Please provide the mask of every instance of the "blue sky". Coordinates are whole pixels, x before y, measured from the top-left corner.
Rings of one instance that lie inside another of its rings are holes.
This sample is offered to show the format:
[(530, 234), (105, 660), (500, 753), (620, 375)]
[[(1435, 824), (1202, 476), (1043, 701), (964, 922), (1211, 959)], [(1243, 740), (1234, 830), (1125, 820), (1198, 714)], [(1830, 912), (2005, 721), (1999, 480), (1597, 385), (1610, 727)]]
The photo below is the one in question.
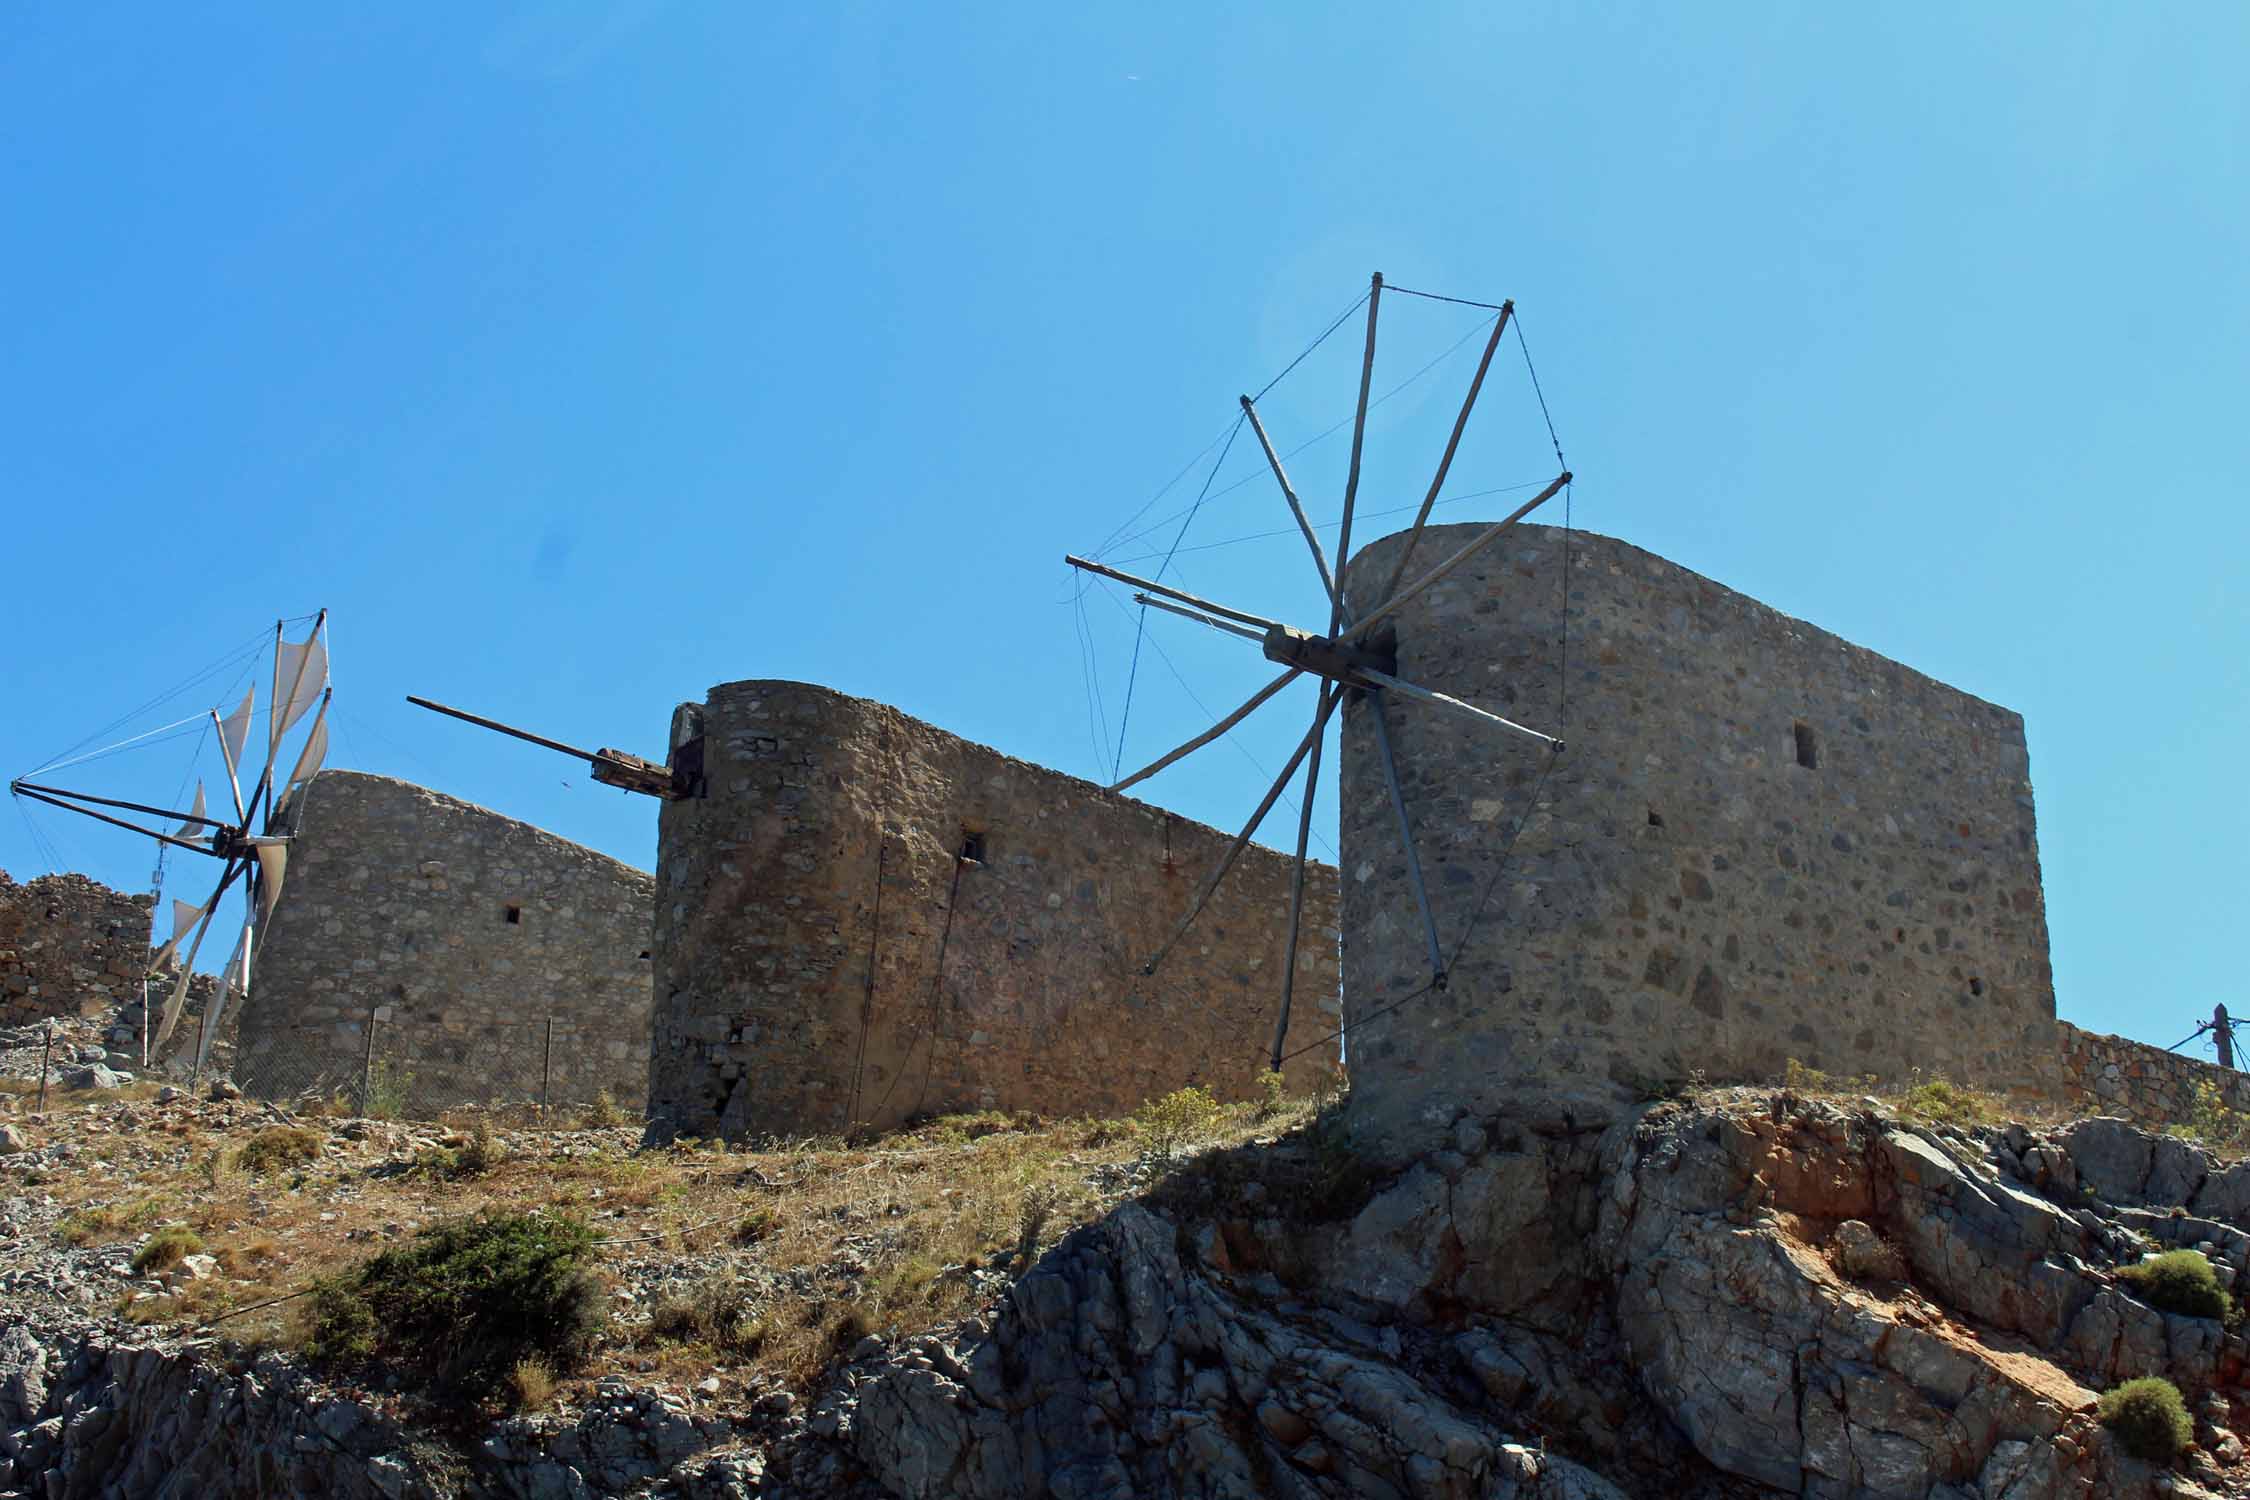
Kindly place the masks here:
[[(2242, 990), (2230, 935), (2246, 882), (2244, 520), (2250, 13), (2230, 6), (1731, 7), (1467, 6), (755, 8), (640, 2), (612, 6), (20, 8), (0, 40), (0, 273), (0, 465), (8, 516), (1, 769), (20, 774), (287, 615), (334, 611), (339, 762), (424, 781), (648, 865), (655, 805), (589, 784), (581, 767), (406, 707), (414, 691), (586, 742), (661, 754), (669, 708), (719, 681), (772, 675), (823, 681), (1080, 775), (1114, 762), (1132, 630), (1113, 595), (1077, 593), (1059, 558), (1185, 508), (1209, 470), (1158, 493), (1379, 269), (1398, 284), (1517, 303), (1577, 485), (1574, 515), (2028, 717), (2061, 1014), (2163, 1044)], [(1474, 310), (1389, 299), (1377, 383), (1363, 505), (1413, 504), (1475, 356)], [(1319, 624), (1302, 549), (1280, 509), (1246, 440), (1229, 455), (1167, 576)], [(1264, 679), (1254, 654), (1170, 621), (1143, 654), (1122, 754), (1146, 760)], [(1517, 356), (1497, 367), (1449, 495), (1546, 479), (1554, 464)], [(1231, 826), (1302, 731), (1298, 707), (1149, 785), (1166, 805)], [(1265, 407), (1284, 447), (1348, 414), (1357, 352), (1348, 332), (1301, 365)], [(68, 865), (145, 886), (149, 852), (121, 834), (38, 813)], [(176, 784), (190, 740), (94, 763), (126, 796)], [(1291, 462), (1316, 514), (1338, 508), (1342, 434)], [(0, 821), (0, 866), (22, 877), (46, 868), (21, 817)], [(1505, 492), (1438, 515), (1496, 515)], [(1177, 519), (1118, 559), (1169, 546)]]

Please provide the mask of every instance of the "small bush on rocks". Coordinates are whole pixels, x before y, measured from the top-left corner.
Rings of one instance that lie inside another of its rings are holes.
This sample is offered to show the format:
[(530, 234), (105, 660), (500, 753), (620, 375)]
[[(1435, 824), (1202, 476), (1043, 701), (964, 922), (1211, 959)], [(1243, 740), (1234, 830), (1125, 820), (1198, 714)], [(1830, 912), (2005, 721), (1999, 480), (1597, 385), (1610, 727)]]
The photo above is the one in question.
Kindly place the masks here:
[(545, 1406), (552, 1399), (557, 1383), (553, 1369), (544, 1361), (534, 1356), (519, 1360), (511, 1369), (508, 1384), (513, 1403), (519, 1410), (534, 1411)]
[(737, 1278), (723, 1273), (712, 1275), (694, 1287), (662, 1297), (652, 1308), (647, 1335), (657, 1343), (704, 1344), (721, 1353), (746, 1356), (755, 1353), (765, 1339), (765, 1325), (756, 1317), (749, 1290)]
[(131, 1259), (132, 1270), (145, 1274), (155, 1274), (176, 1265), (188, 1255), (201, 1253), (205, 1247), (201, 1237), (186, 1224), (173, 1224), (155, 1231), (134, 1253)]
[(1260, 1093), (1256, 1108), (1256, 1119), (1268, 1119), (1282, 1113), (1288, 1105), (1284, 1075), (1278, 1070), (1268, 1070), (1259, 1075), (1258, 1082)]
[(1220, 1105), (1206, 1088), (1191, 1086), (1145, 1102), (1133, 1116), (1146, 1132), (1152, 1152), (1161, 1161), (1170, 1161), (1182, 1145), (1211, 1129), (1221, 1115)]
[(2117, 1274), (2141, 1299), (2162, 1310), (2197, 1317), (2225, 1319), (2231, 1310), (2231, 1300), (2225, 1288), (2221, 1286), (2207, 1257), (2195, 1249), (2180, 1249), (2159, 1254), (2138, 1263), (2120, 1268)]
[(602, 1326), (604, 1305), (591, 1268), (595, 1245), (590, 1228), (576, 1220), (517, 1214), (492, 1214), (425, 1228), (407, 1244), (384, 1251), (351, 1271), (321, 1282), (310, 1302), (304, 1347), (313, 1357), (349, 1364), (380, 1357), (419, 1372), (443, 1388), (479, 1399), (497, 1395), (520, 1360), (538, 1358), (553, 1372), (567, 1372), (585, 1358)]
[(245, 1171), (258, 1175), (308, 1164), (318, 1158), (321, 1148), (321, 1136), (310, 1128), (299, 1126), (272, 1126), (260, 1131), (236, 1153), (235, 1164)]
[(598, 1091), (593, 1101), (584, 1109), (579, 1123), (582, 1129), (601, 1129), (610, 1128), (626, 1123), (628, 1117), (617, 1105), (611, 1093), (606, 1088)]
[(2126, 1382), (2101, 1396), (2098, 1409), (2100, 1417), (2131, 1455), (2151, 1462), (2165, 1462), (2174, 1458), (2192, 1442), (2194, 1426), (2178, 1389), (2169, 1381), (2158, 1377), (2144, 1377)]

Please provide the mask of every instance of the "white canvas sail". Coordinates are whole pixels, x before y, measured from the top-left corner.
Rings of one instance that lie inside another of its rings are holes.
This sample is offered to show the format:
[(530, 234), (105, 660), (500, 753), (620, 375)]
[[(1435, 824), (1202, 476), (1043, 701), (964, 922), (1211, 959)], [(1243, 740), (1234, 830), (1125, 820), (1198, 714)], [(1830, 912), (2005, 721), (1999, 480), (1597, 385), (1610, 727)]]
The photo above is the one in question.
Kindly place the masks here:
[(252, 930), (251, 925), (247, 920), (223, 972), (223, 979), (204, 1015), (199, 1035), (195, 1063), (195, 1072), (200, 1073), (208, 1058), (208, 1052), (230, 1000), (240, 991), (246, 991), (249, 977), (249, 940)]
[(255, 684), (245, 690), (244, 698), (237, 708), (220, 723), (221, 748), (231, 777), (238, 772), (253, 716)]
[(328, 703), (324, 700), (279, 802), (279, 811), (286, 811), (290, 802), (322, 768), (329, 743), (326, 721)]
[(260, 922), (261, 928), (270, 917), (281, 892), (286, 873), (288, 849), (286, 845), (258, 846), (255, 851), (262, 882), (260, 901)]
[(198, 780), (189, 818), (179, 829), (175, 830), (174, 837), (194, 842), (204, 842), (209, 837), (201, 820), (206, 812), (206, 794), (203, 782)]
[(327, 684), (327, 649), (317, 632), (303, 643), (281, 642), (277, 648), (276, 682), (280, 684), (272, 714), (269, 755), (276, 753), (282, 736), (318, 702)]
[(152, 975), (168, 967), (187, 933), (203, 916), (207, 906), (192, 906), (175, 898), (172, 902), (174, 922), (174, 934), (151, 958), (148, 969)]

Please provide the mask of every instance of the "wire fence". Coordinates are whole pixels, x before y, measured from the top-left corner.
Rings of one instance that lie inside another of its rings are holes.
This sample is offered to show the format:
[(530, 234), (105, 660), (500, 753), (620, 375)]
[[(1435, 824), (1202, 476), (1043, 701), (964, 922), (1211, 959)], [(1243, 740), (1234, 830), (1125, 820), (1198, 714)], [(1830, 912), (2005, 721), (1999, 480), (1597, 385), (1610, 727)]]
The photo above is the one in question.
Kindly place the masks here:
[(646, 1087), (646, 1058), (564, 1016), (472, 1024), (399, 1016), (391, 1006), (376, 1006), (357, 1019), (243, 1031), (235, 1060), (234, 1081), (250, 1096), (278, 1101), (313, 1099), (344, 1102), (354, 1113), (383, 1118), (428, 1119), (460, 1107), (540, 1112), (610, 1107), (637, 1114)]

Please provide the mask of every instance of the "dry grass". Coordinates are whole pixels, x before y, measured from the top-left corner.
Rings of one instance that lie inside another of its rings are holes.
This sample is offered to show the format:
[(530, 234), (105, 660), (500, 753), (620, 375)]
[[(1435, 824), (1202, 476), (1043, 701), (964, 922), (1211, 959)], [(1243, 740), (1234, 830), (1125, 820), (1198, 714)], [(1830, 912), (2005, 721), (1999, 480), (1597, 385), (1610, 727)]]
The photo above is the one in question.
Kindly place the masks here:
[[(987, 1301), (1058, 1239), (1161, 1175), (1144, 1128), (1129, 1120), (1051, 1122), (1000, 1113), (954, 1116), (852, 1145), (837, 1139), (783, 1142), (747, 1152), (691, 1142), (643, 1149), (633, 1128), (500, 1132), (487, 1116), (465, 1118), (466, 1136), (432, 1125), (274, 1118), (256, 1105), (117, 1105), (48, 1118), (38, 1128), (116, 1166), (96, 1175), (73, 1168), (33, 1174), (65, 1210), (57, 1235), (79, 1245), (121, 1244), (173, 1222), (214, 1248), (222, 1273), (159, 1296), (129, 1290), (122, 1312), (137, 1323), (194, 1326), (340, 1273), (425, 1226), (473, 1213), (539, 1211), (581, 1217), (595, 1229), (603, 1280), (622, 1291), (611, 1334), (577, 1381), (622, 1369), (684, 1379), (721, 1369), (746, 1381), (779, 1378), (802, 1390), (869, 1333), (893, 1337), (947, 1325)], [(1182, 1159), (1287, 1131), (1310, 1115), (1303, 1100), (1223, 1106), (1173, 1145)], [(223, 1332), (252, 1344), (292, 1341), (294, 1303), (228, 1317)], [(432, 1151), (478, 1159), (475, 1173), (415, 1170)], [(681, 1309), (682, 1270), (690, 1270), (700, 1305)], [(16, 1187), (0, 1170), (0, 1193)]]

